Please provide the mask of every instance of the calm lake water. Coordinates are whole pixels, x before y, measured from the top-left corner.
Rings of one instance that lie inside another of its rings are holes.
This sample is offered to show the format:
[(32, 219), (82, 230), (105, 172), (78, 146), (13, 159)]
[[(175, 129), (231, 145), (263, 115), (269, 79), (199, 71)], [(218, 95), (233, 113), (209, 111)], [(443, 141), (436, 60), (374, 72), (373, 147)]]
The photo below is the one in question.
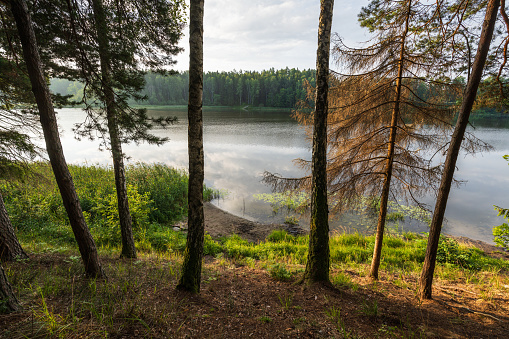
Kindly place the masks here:
[[(205, 180), (207, 185), (227, 192), (227, 196), (213, 203), (232, 213), (255, 221), (280, 223), (284, 220), (284, 214), (273, 215), (271, 205), (254, 198), (255, 194), (271, 192), (270, 188), (261, 182), (263, 172), (268, 171), (288, 177), (299, 177), (304, 172), (293, 165), (292, 160), (298, 158), (311, 159), (310, 147), (304, 131), (290, 116), (289, 112), (273, 111), (216, 110), (204, 109)], [(496, 121), (478, 123), (473, 134), (495, 147), (494, 151), (473, 156), (460, 156), (456, 177), (466, 182), (458, 188), (453, 189), (448, 204), (444, 232), (453, 235), (460, 235), (493, 243), (492, 226), (501, 224), (504, 219), (496, 216), (493, 205), (509, 207), (509, 195), (505, 192), (509, 187), (509, 167), (502, 156), (509, 153), (509, 126), (501, 126)], [(156, 129), (153, 134), (169, 137), (171, 141), (160, 147), (145, 144), (124, 146), (124, 151), (129, 158), (128, 162), (158, 162), (185, 169), (188, 163), (187, 146), (187, 127), (186, 110), (174, 110), (169, 111), (151, 110), (148, 114), (178, 116), (179, 122), (166, 130)], [(86, 140), (77, 141), (71, 130), (74, 123), (83, 121), (84, 115), (80, 109), (61, 109), (58, 114), (65, 156), (69, 163), (82, 164), (111, 164), (109, 153), (98, 151), (99, 142)], [(343, 231), (363, 231), (373, 220), (358, 220), (357, 216), (347, 215), (332, 222), (331, 228)], [(428, 230), (426, 225), (414, 222), (404, 222), (397, 225), (400, 229), (421, 232)], [(434, 207), (433, 196), (424, 201)], [(307, 220), (303, 218), (300, 225), (305, 226)]]

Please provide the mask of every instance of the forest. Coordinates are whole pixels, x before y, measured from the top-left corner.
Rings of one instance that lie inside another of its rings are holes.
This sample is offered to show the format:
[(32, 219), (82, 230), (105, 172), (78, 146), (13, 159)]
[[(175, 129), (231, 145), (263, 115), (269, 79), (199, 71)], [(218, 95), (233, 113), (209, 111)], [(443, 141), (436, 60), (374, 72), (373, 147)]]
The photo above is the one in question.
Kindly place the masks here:
[[(315, 70), (306, 70), (290, 69), (289, 68), (277, 70), (272, 69), (260, 72), (205, 72), (203, 83), (203, 104), (207, 106), (241, 106), (246, 105), (258, 107), (294, 108), (297, 102), (306, 98), (304, 84), (305, 80), (314, 86), (315, 80)], [(188, 100), (189, 80), (189, 73), (187, 71), (171, 75), (164, 75), (153, 73), (145, 74), (145, 86), (140, 93), (147, 99), (139, 102), (130, 101), (131, 104), (148, 105), (186, 105)], [(50, 89), (55, 93), (72, 96), (72, 100), (79, 101), (83, 95), (83, 84), (78, 82), (71, 82), (65, 79), (51, 79)]]
[[(505, 223), (492, 229), (496, 246), (466, 238), (443, 235), (445, 213), (460, 154), (492, 150), (492, 146), (476, 138), (469, 129), (473, 110), (507, 112), (507, 52), (509, 44), (509, 21), (504, 0), (450, 0), (437, 2), (373, 0), (361, 9), (357, 22), (373, 36), (361, 46), (348, 46), (339, 34), (332, 34), (334, 0), (320, 0), (315, 70), (282, 69), (257, 72), (204, 72), (204, 0), (177, 1), (41, 0), (0, 0), (2, 26), (0, 61), (0, 336), (10, 338), (146, 337), (311, 338), (504, 337), (509, 329), (509, 226)], [(305, 170), (303, 177), (287, 177), (266, 170), (263, 180), (290, 210), (304, 209), (309, 222), (307, 228), (296, 227), (292, 220), (280, 225), (258, 223), (223, 211), (209, 202), (225, 193), (205, 185), (204, 105), (293, 108), (293, 117), (306, 129), (312, 151), (311, 159), (294, 159), (295, 165)], [(139, 103), (154, 105), (187, 105), (187, 170), (175, 169), (163, 163), (128, 162), (126, 144), (164, 145), (169, 139), (158, 131), (174, 126), (177, 117), (149, 115)], [(75, 140), (97, 139), (100, 149), (106, 150), (111, 164), (67, 164), (56, 108), (77, 105), (86, 118), (73, 124)], [(428, 233), (392, 232), (388, 222), (407, 216), (390, 208), (403, 200), (423, 212), (422, 196), (432, 194), (435, 204), (426, 214)], [(330, 232), (330, 217), (357, 209), (373, 215), (377, 221), (373, 234)], [(164, 76), (182, 50), (179, 43), (188, 28), (189, 71)], [(509, 209), (496, 205), (494, 210), (507, 221)], [(45, 145), (33, 142), (38, 136)]]

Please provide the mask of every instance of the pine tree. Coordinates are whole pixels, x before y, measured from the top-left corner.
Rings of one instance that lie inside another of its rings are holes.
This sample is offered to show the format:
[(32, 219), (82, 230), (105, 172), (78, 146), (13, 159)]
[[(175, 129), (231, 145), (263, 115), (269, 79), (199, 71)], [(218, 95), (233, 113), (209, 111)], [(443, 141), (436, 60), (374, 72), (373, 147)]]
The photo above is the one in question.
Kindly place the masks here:
[(106, 14), (104, 9), (102, 0), (93, 0), (92, 3), (97, 39), (98, 50), (100, 62), (100, 71), (103, 91), (101, 99), (105, 106), (107, 124), (110, 142), (110, 149), (112, 154), (119, 215), (122, 248), (121, 257), (130, 258), (136, 258), (136, 250), (133, 237), (132, 220), (129, 210), (125, 172), (123, 160), (122, 146), (120, 140), (119, 131), (118, 116), (116, 112), (116, 103), (112, 80), (109, 37), (109, 32), (106, 20)]
[(12, 290), (12, 288), (6, 276), (3, 268), (0, 263), (0, 310), (5, 311), (1, 313), (9, 313), (21, 310), (21, 307), (17, 299)]
[[(129, 210), (122, 144), (132, 142), (145, 142), (160, 145), (168, 139), (158, 137), (148, 132), (154, 125), (165, 126), (175, 121), (174, 117), (158, 118), (149, 118), (145, 109), (134, 109), (129, 106), (129, 101), (145, 99), (139, 93), (144, 85), (144, 76), (146, 68), (156, 71), (174, 63), (172, 56), (181, 50), (176, 46), (181, 35), (182, 22), (180, 18), (183, 2), (159, 1), (154, 0), (113, 2), (98, 0), (89, 1), (67, 0), (54, 10), (67, 20), (67, 24), (63, 28), (51, 26), (45, 33), (52, 38), (45, 38), (47, 53), (53, 53), (53, 59), (69, 60), (68, 64), (76, 64), (74, 68), (59, 68), (61, 74), (66, 77), (80, 80), (84, 85), (82, 101), (86, 105), (87, 120), (76, 125), (75, 131), (78, 137), (94, 137), (97, 132), (102, 136), (102, 146), (110, 150), (112, 154), (122, 241), (122, 257), (135, 258), (136, 253), (132, 231), (133, 223)], [(37, 17), (41, 27), (57, 15), (43, 10)], [(58, 38), (59, 44), (54, 43)]]
[(53, 104), (47, 83), (41, 67), (41, 61), (30, 15), (25, 0), (11, 0), (9, 3), (11, 12), (15, 20), (23, 51), (24, 61), (26, 65), (32, 88), (39, 111), (40, 120), (46, 143), (46, 148), (68, 217), (76, 239), (85, 268), (86, 275), (92, 277), (104, 277), (105, 275), (100, 264), (95, 244), (85, 221), (75, 188), (65, 160), (59, 136), (56, 118)]
[(327, 161), (326, 157), (327, 147), (327, 125), (328, 107), (330, 39), (334, 0), (321, 0), (318, 34), (317, 67), (316, 94), (314, 116), (311, 191), (311, 212), (309, 246), (306, 268), (304, 274), (304, 282), (308, 284), (318, 282), (329, 283), (330, 256), (329, 241), (328, 208), (327, 179), (326, 169)]
[(203, 189), (204, 173), (203, 130), (202, 108), (203, 98), (203, 30), (204, 0), (190, 0), (190, 18), (189, 35), (190, 53), (189, 76), (189, 92), (188, 115), (189, 124), (188, 131), (189, 170), (188, 199), (188, 232), (181, 278), (176, 288), (196, 293), (200, 291), (204, 235)]
[(464, 136), (470, 114), (476, 97), (478, 87), (481, 80), (486, 59), (488, 55), (497, 17), (497, 12), (500, 5), (500, 0), (490, 0), (488, 3), (480, 37), (476, 56), (472, 68), (471, 75), (468, 81), (454, 131), (449, 146), (433, 216), (430, 226), (425, 258), (419, 282), (419, 295), (421, 299), (432, 299), (432, 284), (442, 224), (446, 208), (449, 193), (458, 155)]

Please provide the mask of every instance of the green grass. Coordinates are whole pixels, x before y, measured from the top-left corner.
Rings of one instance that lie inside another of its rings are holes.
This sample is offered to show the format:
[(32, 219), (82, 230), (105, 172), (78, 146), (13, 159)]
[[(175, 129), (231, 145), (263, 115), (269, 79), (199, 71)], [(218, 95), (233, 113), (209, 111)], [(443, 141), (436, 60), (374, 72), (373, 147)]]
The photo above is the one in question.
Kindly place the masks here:
[[(152, 246), (157, 250), (180, 250), (183, 241), (168, 231), (170, 225), (181, 220), (187, 216), (187, 198), (188, 176), (185, 171), (175, 169), (163, 164), (137, 163), (126, 167), (127, 188), (135, 240), (142, 250), (151, 250)], [(17, 181), (0, 181), (0, 187), (11, 221), (24, 241), (29, 242), (33, 239), (57, 247), (63, 245), (73, 246), (75, 242), (68, 220), (50, 165), (44, 162), (35, 162), (30, 165), (30, 177)], [(86, 221), (96, 242), (99, 247), (117, 247), (120, 242), (120, 232), (117, 202), (113, 171), (111, 167), (98, 165), (70, 165), (69, 169), (72, 175)], [(204, 200), (210, 200), (220, 195), (220, 191), (209, 188), (204, 188)]]
[[(134, 224), (133, 231), (137, 249), (143, 253), (182, 253), (185, 248), (186, 233), (172, 230), (171, 224), (182, 219), (187, 215), (187, 173), (161, 164), (138, 163), (127, 167), (128, 192)], [(77, 247), (70, 227), (49, 164), (35, 161), (31, 166), (32, 176), (24, 181), (0, 181), (0, 188), (10, 216), (21, 242), (31, 251), (74, 252)], [(264, 242), (252, 243), (236, 235), (214, 240), (207, 234), (205, 238), (204, 255), (223, 256), (227, 259), (242, 261), (252, 266), (255, 261), (262, 261), (275, 279), (288, 280), (295, 272), (295, 265), (305, 265), (309, 240), (308, 236), (293, 236), (283, 231), (273, 231)], [(94, 165), (74, 165), (70, 167), (89, 227), (99, 249), (103, 253), (111, 254), (119, 251), (120, 241), (113, 173), (111, 167)], [(459, 245), (455, 240), (441, 237), (437, 259), (439, 265), (438, 272), (443, 277), (460, 276), (459, 271), (471, 272), (488, 271), (508, 272), (509, 262), (488, 257), (480, 250)], [(403, 235), (384, 237), (381, 268), (388, 271), (416, 272), (421, 268), (425, 253), (427, 238), (421, 235), (408, 233)], [(371, 262), (375, 237), (356, 234), (332, 234), (330, 240), (331, 265), (366, 265)], [(334, 278), (336, 284), (349, 286), (347, 279), (339, 276)], [(211, 197), (218, 192), (207, 187), (205, 197)]]

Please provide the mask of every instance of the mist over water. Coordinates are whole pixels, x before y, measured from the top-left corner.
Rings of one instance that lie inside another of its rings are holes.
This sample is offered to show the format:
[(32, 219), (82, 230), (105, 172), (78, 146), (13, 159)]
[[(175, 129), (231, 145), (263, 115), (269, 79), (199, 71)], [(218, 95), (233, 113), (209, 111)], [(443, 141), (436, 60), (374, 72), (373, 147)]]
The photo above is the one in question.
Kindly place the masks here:
[[(224, 109), (220, 110), (205, 108), (204, 115), (205, 184), (227, 192), (227, 197), (213, 202), (218, 206), (234, 214), (259, 222), (280, 223), (284, 221), (284, 214), (274, 215), (269, 204), (256, 199), (252, 196), (261, 193), (271, 193), (271, 189), (261, 182), (263, 172), (267, 171), (287, 177), (298, 177), (305, 174), (303, 170), (295, 166), (292, 161), (298, 158), (310, 160), (311, 156), (310, 144), (305, 132), (291, 117), (289, 112), (279, 111), (253, 111)], [(495, 151), (469, 156), (460, 155), (457, 167), (456, 178), (465, 181), (459, 188), (452, 188), (446, 214), (447, 221), (444, 227), (444, 233), (464, 236), (493, 243), (492, 226), (499, 225), (504, 221), (493, 209), (493, 204), (509, 208), (509, 196), (505, 191), (509, 186), (509, 167), (502, 156), (509, 153), (509, 128), (491, 122), (484, 128), (481, 122), (473, 131), (476, 137), (495, 146)], [(145, 162), (158, 162), (186, 170), (188, 164), (187, 143), (187, 111), (183, 109), (167, 110), (150, 110), (149, 115), (159, 116), (163, 115), (176, 116), (180, 120), (166, 130), (158, 129), (152, 132), (157, 135), (169, 137), (170, 141), (160, 147), (144, 144), (124, 145), (124, 153), (130, 158), (126, 163)], [(62, 142), (66, 158), (69, 163), (111, 165), (109, 151), (99, 151), (99, 140), (76, 140), (72, 131), (73, 124), (84, 121), (85, 115), (81, 109), (58, 109), (59, 126), (62, 131)], [(363, 231), (374, 222), (365, 216), (360, 221), (357, 215), (348, 214), (337, 220), (333, 220), (330, 227), (343, 231)], [(389, 227), (421, 232), (427, 231), (427, 225), (415, 222), (400, 222)], [(428, 197), (423, 200), (433, 209), (435, 197)], [(302, 218), (301, 225), (305, 226), (308, 219)]]

